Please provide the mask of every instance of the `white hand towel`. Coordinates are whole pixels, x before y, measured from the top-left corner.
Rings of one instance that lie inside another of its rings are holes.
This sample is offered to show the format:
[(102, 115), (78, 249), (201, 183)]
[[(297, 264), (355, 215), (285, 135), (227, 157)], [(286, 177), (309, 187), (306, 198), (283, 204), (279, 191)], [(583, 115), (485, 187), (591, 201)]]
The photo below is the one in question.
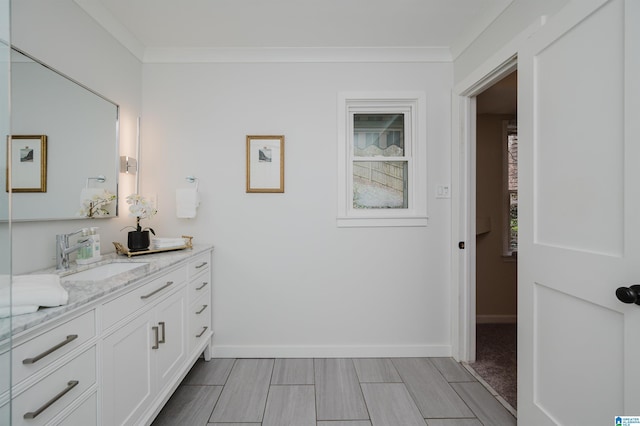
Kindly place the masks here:
[(154, 249), (164, 249), (169, 248), (180, 247), (185, 246), (185, 240), (182, 238), (169, 238), (155, 237), (157, 238), (152, 238), (151, 243), (151, 247)]
[(8, 307), (10, 303), (14, 308), (25, 306), (39, 306), (48, 307), (64, 305), (68, 302), (68, 292), (64, 289), (60, 283), (60, 276), (53, 274), (35, 274), (31, 275), (22, 275), (12, 277), (12, 283), (11, 294), (8, 287), (0, 289), (0, 307)]
[(0, 307), (0, 318), (5, 318), (11, 316), (26, 314), (35, 312), (39, 309), (39, 305), (26, 305), (24, 306), (15, 306), (11, 308), (7, 306), (8, 307)]
[(192, 218), (196, 217), (196, 210), (199, 205), (199, 195), (196, 188), (180, 188), (176, 190), (176, 213), (178, 218)]

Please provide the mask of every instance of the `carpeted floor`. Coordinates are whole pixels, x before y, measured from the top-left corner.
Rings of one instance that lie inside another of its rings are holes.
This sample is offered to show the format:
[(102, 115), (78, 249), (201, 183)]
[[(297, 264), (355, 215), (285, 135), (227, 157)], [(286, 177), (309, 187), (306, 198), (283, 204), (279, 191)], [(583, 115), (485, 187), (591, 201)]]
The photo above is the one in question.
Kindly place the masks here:
[(478, 324), (476, 328), (476, 362), (470, 365), (487, 383), (515, 409), (517, 405), (517, 339), (516, 324)]

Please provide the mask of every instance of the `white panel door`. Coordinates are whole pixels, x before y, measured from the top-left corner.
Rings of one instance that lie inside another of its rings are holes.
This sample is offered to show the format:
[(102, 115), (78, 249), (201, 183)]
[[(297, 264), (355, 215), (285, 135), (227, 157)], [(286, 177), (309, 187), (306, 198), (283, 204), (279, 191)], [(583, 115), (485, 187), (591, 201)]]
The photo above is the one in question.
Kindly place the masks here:
[(577, 0), (570, 3), (527, 41), (518, 56), (519, 84), (519, 264), (518, 421), (522, 426), (565, 425), (614, 425), (614, 417), (620, 415), (640, 415), (640, 305), (621, 303), (616, 297), (616, 288), (640, 283), (640, 0)]

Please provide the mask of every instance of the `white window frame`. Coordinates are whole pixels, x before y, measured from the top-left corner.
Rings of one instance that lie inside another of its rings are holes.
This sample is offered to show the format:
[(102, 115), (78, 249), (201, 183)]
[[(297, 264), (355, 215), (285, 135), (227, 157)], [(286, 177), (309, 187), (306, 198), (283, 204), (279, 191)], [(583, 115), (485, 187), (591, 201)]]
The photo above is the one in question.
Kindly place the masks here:
[(502, 142), (503, 164), (503, 206), (502, 210), (503, 214), (503, 222), (502, 243), (503, 251), (502, 256), (507, 259), (516, 259), (518, 250), (512, 250), (510, 246), (511, 234), (510, 205), (510, 196), (511, 192), (509, 188), (509, 157), (508, 140), (510, 132), (510, 120), (503, 120), (502, 125)]
[[(338, 94), (338, 203), (337, 223), (338, 227), (393, 226), (427, 226), (427, 147), (426, 124), (426, 93), (418, 91), (413, 92), (342, 92)], [(359, 113), (405, 113), (405, 123), (404, 158), (390, 157), (385, 161), (408, 161), (408, 208), (353, 209), (353, 163), (357, 159), (363, 162), (363, 158), (354, 157), (353, 140), (353, 116)]]

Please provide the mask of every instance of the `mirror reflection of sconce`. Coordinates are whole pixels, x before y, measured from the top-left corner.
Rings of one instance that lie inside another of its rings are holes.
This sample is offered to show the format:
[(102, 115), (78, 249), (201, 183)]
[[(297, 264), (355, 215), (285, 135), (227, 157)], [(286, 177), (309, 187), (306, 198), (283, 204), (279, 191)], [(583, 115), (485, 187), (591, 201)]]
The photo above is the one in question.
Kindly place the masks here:
[(131, 174), (135, 175), (137, 172), (137, 161), (135, 158), (127, 156), (121, 156), (120, 159), (120, 172), (122, 173)]

